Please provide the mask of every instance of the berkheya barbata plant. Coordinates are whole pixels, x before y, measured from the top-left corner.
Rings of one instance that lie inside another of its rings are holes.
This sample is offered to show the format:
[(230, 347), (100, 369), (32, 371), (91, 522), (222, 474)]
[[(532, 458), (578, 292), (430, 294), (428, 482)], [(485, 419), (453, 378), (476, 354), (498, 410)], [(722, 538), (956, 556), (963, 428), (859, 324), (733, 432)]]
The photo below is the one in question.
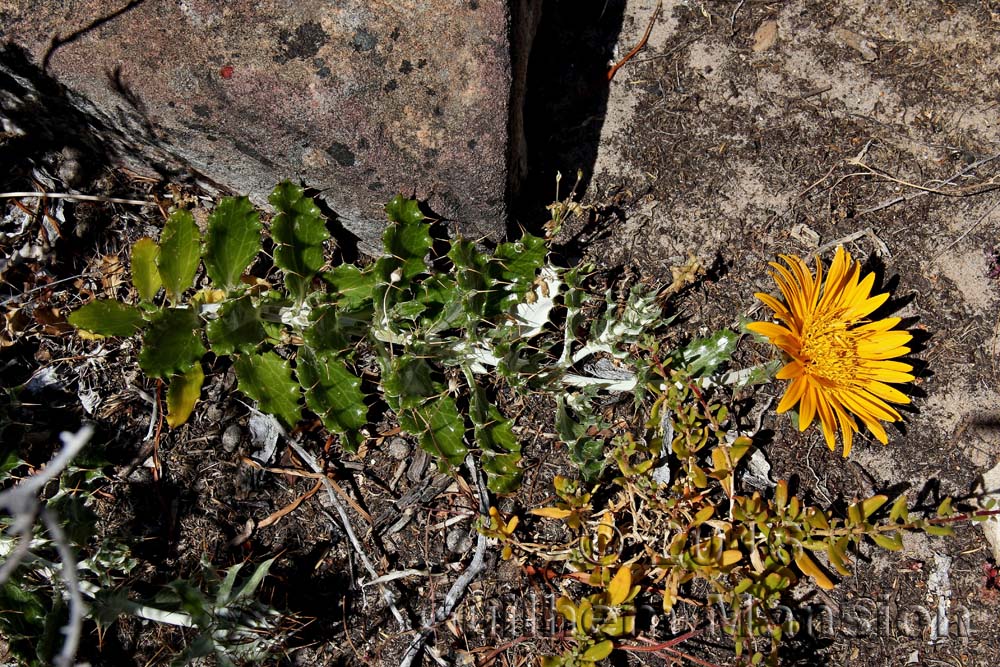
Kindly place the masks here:
[[(444, 242), (449, 251), (433, 256), (430, 225), (416, 202), (397, 196), (385, 207), (390, 223), (383, 235), (384, 254), (368, 266), (345, 264), (329, 267), (323, 252), (331, 238), (318, 206), (297, 186), (285, 181), (268, 198), (276, 213), (271, 225), (274, 265), (283, 273), (283, 285), (246, 275), (249, 267), (262, 253), (260, 215), (246, 198), (223, 198), (208, 217), (204, 239), (190, 211), (177, 209), (167, 219), (159, 242), (143, 237), (131, 248), (132, 281), (139, 298), (137, 305), (97, 299), (71, 314), (69, 322), (89, 336), (143, 336), (139, 364), (144, 373), (167, 383), (167, 423), (174, 428), (188, 421), (204, 383), (203, 358), (207, 353), (233, 357), (240, 390), (289, 428), (301, 420), (306, 406), (352, 450), (361, 442), (371, 398), (355, 368), (362, 348), (376, 356), (381, 370), (376, 396), (392, 409), (399, 421), (443, 467), (458, 465), (468, 453), (467, 441), (479, 449), (492, 491), (509, 493), (521, 483), (521, 448), (510, 423), (491, 399), (493, 382), (504, 382), (516, 390), (559, 390), (561, 429), (572, 444), (573, 459), (586, 468), (604, 459), (585, 431), (592, 418), (575, 421), (573, 406), (590, 415), (586, 400), (602, 388), (625, 391), (637, 385), (634, 373), (618, 378), (576, 373), (573, 368), (597, 352), (621, 349), (661, 321), (654, 291), (634, 290), (621, 314), (610, 299), (605, 313), (594, 322), (588, 341), (577, 340), (583, 302), (583, 271), (560, 269), (547, 262), (547, 241), (529, 234), (485, 252), (471, 240), (459, 238)], [(552, 335), (554, 313), (561, 308), (565, 335)], [(193, 290), (202, 264), (209, 287)], [(460, 409), (457, 393), (467, 394), (468, 411)]]

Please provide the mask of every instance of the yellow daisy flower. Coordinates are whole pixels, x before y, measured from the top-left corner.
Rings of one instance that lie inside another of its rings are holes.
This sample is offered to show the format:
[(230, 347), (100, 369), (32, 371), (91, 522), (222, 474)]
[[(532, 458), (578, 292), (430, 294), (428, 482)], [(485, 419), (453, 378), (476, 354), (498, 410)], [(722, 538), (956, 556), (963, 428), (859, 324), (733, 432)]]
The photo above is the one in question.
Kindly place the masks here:
[(892, 359), (909, 353), (910, 332), (893, 330), (900, 317), (871, 321), (866, 318), (887, 300), (889, 293), (870, 296), (875, 277), (872, 273), (860, 279), (861, 267), (842, 247), (838, 247), (824, 285), (822, 264), (817, 256), (815, 278), (801, 257), (785, 255), (779, 257), (788, 267), (772, 261), (773, 276), (784, 298), (784, 303), (767, 294), (757, 293), (756, 297), (774, 311), (774, 318), (782, 323), (756, 322), (748, 325), (747, 329), (765, 336), (791, 359), (777, 374), (777, 379), (792, 380), (776, 411), (781, 414), (799, 403), (799, 429), (805, 431), (817, 414), (829, 449), (835, 450), (838, 424), (843, 437), (843, 456), (848, 457), (858, 426), (851, 414), (858, 418), (881, 443), (887, 444), (887, 435), (881, 421), (892, 422), (902, 420), (901, 415), (888, 403), (907, 404), (910, 398), (889, 384), (913, 381), (912, 366)]

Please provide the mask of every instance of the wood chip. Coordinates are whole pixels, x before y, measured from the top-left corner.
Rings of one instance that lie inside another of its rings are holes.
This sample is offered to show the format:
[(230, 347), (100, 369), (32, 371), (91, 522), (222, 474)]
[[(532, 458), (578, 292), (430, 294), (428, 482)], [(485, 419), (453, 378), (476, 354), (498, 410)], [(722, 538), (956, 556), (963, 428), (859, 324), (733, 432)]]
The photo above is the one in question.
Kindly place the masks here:
[(767, 20), (762, 23), (755, 32), (752, 50), (759, 53), (767, 50), (774, 46), (777, 40), (778, 32), (778, 25), (776, 20)]
[(419, 483), (423, 478), (424, 474), (429, 462), (429, 457), (426, 451), (420, 448), (417, 448), (413, 457), (412, 462), (406, 474), (408, 479), (413, 483)]
[(869, 62), (877, 60), (878, 56), (874, 43), (861, 35), (852, 31), (842, 28), (835, 28), (832, 32), (833, 36), (839, 41), (858, 52), (865, 61)]

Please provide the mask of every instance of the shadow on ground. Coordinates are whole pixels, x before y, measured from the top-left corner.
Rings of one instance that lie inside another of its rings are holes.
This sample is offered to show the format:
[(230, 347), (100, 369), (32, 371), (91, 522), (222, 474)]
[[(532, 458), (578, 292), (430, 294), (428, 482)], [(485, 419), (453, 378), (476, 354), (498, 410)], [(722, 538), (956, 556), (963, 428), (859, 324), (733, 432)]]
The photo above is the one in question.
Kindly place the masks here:
[(518, 225), (536, 233), (547, 218), (545, 207), (556, 199), (556, 172), (564, 174), (561, 189), (563, 197), (572, 187), (579, 169), (583, 175), (578, 191), (582, 193), (590, 183), (607, 106), (609, 86), (607, 73), (622, 26), (626, 3), (622, 0), (609, 0), (605, 2), (581, 3), (575, 0), (546, 0), (529, 61), (525, 108), (528, 173), (520, 192), (516, 194), (508, 231), (516, 238)]

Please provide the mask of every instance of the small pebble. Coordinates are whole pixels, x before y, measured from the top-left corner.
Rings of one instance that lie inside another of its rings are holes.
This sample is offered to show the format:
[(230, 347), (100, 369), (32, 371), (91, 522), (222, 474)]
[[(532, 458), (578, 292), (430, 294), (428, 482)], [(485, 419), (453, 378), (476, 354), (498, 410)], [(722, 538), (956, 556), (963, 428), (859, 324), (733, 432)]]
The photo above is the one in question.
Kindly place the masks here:
[(394, 459), (400, 461), (406, 459), (409, 455), (410, 449), (405, 439), (398, 437), (394, 437), (389, 441), (388, 452), (389, 456)]
[(472, 548), (472, 538), (469, 530), (467, 526), (460, 525), (452, 528), (448, 533), (446, 537), (446, 546), (452, 553), (459, 554), (463, 554)]
[(231, 453), (236, 450), (243, 436), (242, 430), (240, 426), (236, 424), (232, 424), (226, 428), (226, 429), (222, 436), (222, 444), (223, 448), (227, 453)]

